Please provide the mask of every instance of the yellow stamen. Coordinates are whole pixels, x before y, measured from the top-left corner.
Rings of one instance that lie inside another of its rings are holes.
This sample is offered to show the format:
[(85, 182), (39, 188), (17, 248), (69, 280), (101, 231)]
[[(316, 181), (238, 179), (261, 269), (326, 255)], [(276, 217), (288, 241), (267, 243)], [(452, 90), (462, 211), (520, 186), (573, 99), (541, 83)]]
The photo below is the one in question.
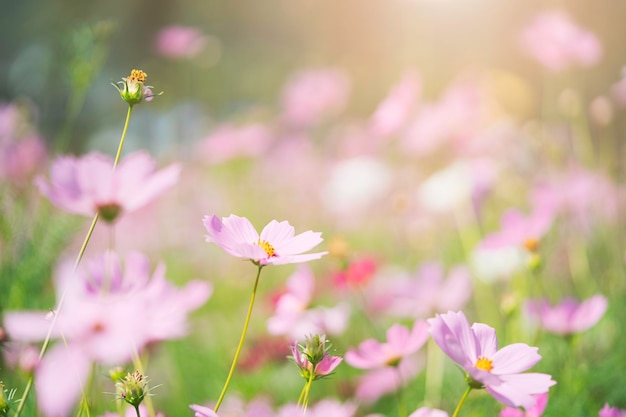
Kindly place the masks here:
[(539, 241), (533, 238), (528, 238), (523, 244), (523, 245), (528, 251), (532, 252), (536, 252), (538, 249), (539, 245)]
[(275, 256), (275, 250), (274, 248), (269, 242), (265, 241), (260, 241), (260, 240), (257, 242), (259, 246), (264, 249), (268, 256), (268, 257), (272, 257)]
[(484, 357), (479, 357), (475, 365), (478, 369), (486, 370), (486, 371), (490, 372), (493, 368), (493, 364), (491, 360)]
[(147, 77), (147, 73), (141, 70), (133, 69), (129, 77), (127, 77), (127, 81), (135, 80), (136, 81), (141, 82), (143, 83)]

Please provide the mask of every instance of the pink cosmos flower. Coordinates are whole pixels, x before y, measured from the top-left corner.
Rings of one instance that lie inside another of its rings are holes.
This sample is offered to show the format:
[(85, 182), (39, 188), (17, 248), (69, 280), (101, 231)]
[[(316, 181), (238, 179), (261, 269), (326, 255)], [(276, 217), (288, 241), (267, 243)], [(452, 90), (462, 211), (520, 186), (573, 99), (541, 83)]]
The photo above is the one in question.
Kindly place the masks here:
[(622, 67), (621, 72), (621, 77), (619, 81), (613, 85), (611, 89), (612, 95), (617, 104), (622, 107), (626, 107), (626, 67)]
[(298, 235), (294, 235), (294, 228), (286, 221), (279, 222), (274, 219), (262, 229), (260, 236), (248, 219), (231, 214), (230, 216), (221, 220), (215, 215), (204, 217), (203, 222), (209, 234), (205, 241), (214, 243), (233, 256), (249, 259), (254, 263), (261, 266), (268, 265), (277, 265), (306, 262), (320, 258), (328, 252), (322, 252), (307, 254), (302, 253), (310, 250), (322, 242), (321, 233), (317, 232), (307, 231)]
[(431, 409), (427, 407), (421, 407), (409, 415), (409, 417), (448, 417), (448, 413), (444, 411), (436, 409)]
[(345, 403), (341, 403), (336, 400), (326, 399), (316, 403), (312, 406), (304, 410), (300, 407), (293, 404), (289, 404), (282, 407), (276, 415), (276, 417), (296, 417), (300, 416), (313, 417), (354, 417), (357, 410), (357, 405), (349, 402)]
[(334, 274), (332, 280), (334, 285), (339, 288), (351, 287), (353, 286), (357, 288), (367, 284), (375, 274), (378, 268), (378, 262), (372, 257), (363, 257), (349, 262), (346, 268)]
[(521, 39), (522, 47), (541, 64), (551, 71), (560, 72), (572, 66), (577, 65), (588, 67), (598, 62), (602, 54), (602, 47), (594, 34), (579, 27), (573, 22), (567, 14), (562, 11), (553, 11), (540, 13), (522, 32)]
[(210, 136), (206, 138), (198, 145), (198, 149), (203, 159), (213, 163), (220, 163), (229, 161), (237, 157), (255, 157), (266, 151), (269, 147), (272, 141), (271, 133), (268, 128), (260, 124), (253, 124), (245, 126), (239, 127), (228, 125), (218, 127)]
[(626, 417), (626, 410), (621, 410), (616, 407), (610, 407), (607, 402), (607, 404), (599, 411), (599, 417)]
[(466, 303), (471, 295), (472, 291), (471, 277), (468, 269), (464, 266), (456, 266), (450, 269), (447, 275), (442, 264), (435, 261), (423, 263), (413, 275), (402, 272), (396, 275), (381, 274), (381, 280), (374, 284), (368, 301), (378, 310), (384, 310), (397, 317), (424, 318), (443, 311), (462, 308)]
[(384, 396), (396, 392), (401, 388), (408, 385), (419, 373), (423, 369), (425, 362), (424, 357), (417, 357), (414, 355), (403, 358), (396, 367), (387, 366), (369, 370), (359, 378), (355, 396), (358, 400), (366, 404), (370, 404), (374, 403)]
[(333, 69), (321, 69), (317, 70), (307, 70), (296, 74), (285, 85), (282, 96), (283, 117), (287, 123), (295, 127), (309, 127), (319, 123), (328, 117), (336, 115), (343, 110), (346, 104), (349, 92), (349, 79), (343, 72)]
[(548, 393), (544, 393), (535, 396), (535, 403), (530, 407), (523, 411), (517, 408), (508, 407), (502, 410), (499, 417), (541, 417), (546, 407), (548, 400)]
[[(124, 413), (123, 417), (137, 417), (136, 410), (132, 407), (127, 407)], [(139, 413), (140, 417), (149, 417), (149, 414), (146, 408), (143, 404), (139, 404)], [(120, 415), (116, 413), (109, 413), (107, 412), (100, 417), (120, 417)], [(164, 413), (157, 413), (155, 417), (164, 417)]]
[(528, 301), (526, 306), (528, 314), (532, 317), (538, 318), (543, 328), (550, 332), (562, 335), (584, 332), (596, 324), (603, 316), (607, 308), (607, 299), (601, 295), (596, 295), (586, 300), (582, 302), (580, 302), (572, 298), (565, 297), (558, 305), (552, 307), (547, 300)]
[(211, 287), (207, 282), (193, 281), (179, 289), (166, 280), (164, 267), (160, 264), (152, 273), (147, 257), (138, 253), (129, 253), (123, 268), (118, 257), (112, 253), (84, 261), (74, 274), (71, 262), (62, 264), (57, 274), (56, 288), (58, 300), (64, 295), (63, 309), (55, 313), (26, 311), (5, 312), (4, 327), (13, 340), (31, 342), (43, 340), (50, 329), (52, 314), (57, 315), (52, 331), (53, 338), (62, 338), (64, 342), (55, 344), (43, 358), (35, 370), (35, 385), (39, 407), (48, 417), (64, 417), (69, 415), (89, 376), (94, 362), (109, 365), (116, 365), (129, 361), (134, 352), (139, 352), (150, 343), (181, 337), (186, 334), (188, 313), (201, 306), (210, 297)]
[(315, 279), (312, 270), (305, 265), (301, 265), (287, 280), (287, 291), (278, 298), (274, 315), (267, 320), (268, 333), (275, 335), (285, 335), (291, 338), (299, 340), (310, 334), (326, 334), (335, 335), (343, 333), (347, 326), (350, 313), (350, 308), (348, 304), (341, 303), (334, 307), (317, 306), (312, 308), (310, 304), (313, 296)]
[(421, 92), (421, 83), (417, 74), (413, 72), (407, 72), (399, 83), (393, 87), (386, 98), (380, 103), (370, 119), (370, 132), (376, 136), (389, 136), (397, 133), (404, 127), (407, 122), (412, 110), (413, 110)]
[(521, 343), (512, 344), (498, 350), (495, 330), (486, 324), (476, 323), (470, 326), (463, 312), (449, 312), (428, 320), (432, 337), (445, 353), (465, 370), (473, 387), (479, 386), (484, 388), (497, 400), (509, 406), (530, 408), (535, 402), (534, 395), (546, 393), (550, 387), (556, 383), (549, 374), (535, 373), (520, 373), (535, 365), (542, 357), (537, 353), (538, 349)]
[(156, 162), (145, 152), (140, 151), (131, 154), (122, 159), (118, 166), (113, 171), (113, 161), (110, 157), (94, 152), (79, 158), (73, 157), (60, 157), (51, 166), (51, 177), (49, 183), (41, 177), (37, 178), (37, 184), (41, 192), (56, 206), (71, 213), (93, 216), (97, 211), (105, 221), (114, 221), (120, 213), (133, 211), (145, 206), (177, 182), (181, 166), (174, 164), (160, 171), (156, 171)]
[(420, 320), (415, 322), (411, 330), (399, 324), (392, 325), (387, 331), (387, 343), (381, 343), (374, 339), (368, 339), (362, 342), (357, 349), (350, 349), (345, 355), (345, 359), (348, 364), (356, 368), (363, 369), (373, 369), (388, 366), (394, 366), (398, 364), (401, 359), (418, 351), (428, 338), (428, 331), (426, 322)]
[(195, 412), (194, 416), (197, 417), (219, 417), (212, 409), (207, 407), (194, 404), (193, 404), (189, 406)]
[(164, 28), (160, 30), (156, 37), (155, 43), (158, 53), (168, 58), (177, 59), (187, 59), (192, 58), (199, 54), (205, 47), (207, 40), (200, 30), (192, 27), (180, 26), (175, 25)]
[(486, 249), (496, 249), (506, 247), (516, 247), (520, 248), (524, 247), (530, 251), (535, 251), (539, 242), (548, 231), (552, 223), (553, 217), (552, 211), (544, 208), (539, 208), (528, 217), (524, 216), (521, 212), (515, 209), (510, 209), (505, 212), (501, 220), (501, 229), (486, 236), (480, 244), (481, 248)]

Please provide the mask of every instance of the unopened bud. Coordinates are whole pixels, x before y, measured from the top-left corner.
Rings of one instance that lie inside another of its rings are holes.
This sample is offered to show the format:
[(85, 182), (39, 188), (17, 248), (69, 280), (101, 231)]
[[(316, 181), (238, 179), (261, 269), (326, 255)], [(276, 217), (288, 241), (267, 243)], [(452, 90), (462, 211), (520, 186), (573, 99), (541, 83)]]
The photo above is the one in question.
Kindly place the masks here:
[(129, 372), (125, 378), (116, 383), (116, 385), (120, 398), (122, 399), (134, 407), (137, 408), (148, 392), (147, 387), (147, 377), (145, 377), (137, 370), (131, 374)]

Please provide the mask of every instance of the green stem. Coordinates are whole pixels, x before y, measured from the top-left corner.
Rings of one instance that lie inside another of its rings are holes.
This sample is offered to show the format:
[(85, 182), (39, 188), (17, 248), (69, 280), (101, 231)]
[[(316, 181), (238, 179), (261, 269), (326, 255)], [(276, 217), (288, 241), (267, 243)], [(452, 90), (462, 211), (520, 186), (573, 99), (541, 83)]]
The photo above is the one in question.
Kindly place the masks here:
[(259, 264), (258, 268), (253, 290), (251, 297), (249, 306), (244, 325), (239, 342), (236, 352), (231, 365), (230, 370), (223, 388), (214, 408), (216, 414), (223, 400), (233, 375), (239, 356), (241, 352), (249, 324), (258, 286), (260, 276), (263, 266)]
[(134, 406), (134, 408), (136, 412), (137, 417), (141, 417), (140, 414), (138, 406)]
[(121, 138), (119, 144), (114, 163), (113, 168), (114, 169), (116, 168), (119, 162), (121, 155), (129, 123), (131, 116), (132, 110), (132, 106), (129, 106)]
[[(61, 296), (47, 334), (39, 354), (39, 360), (42, 359), (49, 345), (52, 331), (56, 323), (56, 319), (62, 307), (65, 297), (65, 290)], [(80, 249), (74, 265), (73, 272), (75, 272), (83, 256), (99, 218), (99, 213), (96, 213), (82, 245)], [(122, 134), (120, 140), (116, 156), (114, 162), (113, 169), (114, 171), (119, 162), (127, 131), (132, 111), (132, 106), (129, 106)], [(32, 373), (28, 380), (22, 396), (18, 401), (19, 405), (13, 417), (19, 417), (25, 405), (25, 403), (32, 389), (34, 376)]]
[(398, 405), (398, 413), (399, 417), (407, 417), (407, 407), (405, 401), (403, 382), (402, 375), (398, 364), (395, 368), (396, 373), (398, 378), (398, 388), (396, 392), (396, 396)]
[(472, 389), (471, 385), (470, 387), (469, 385), (466, 390), (460, 400), (456, 408), (452, 417), (457, 417), (464, 402), (467, 397)]
[(298, 401), (300, 402), (297, 404), (301, 406), (303, 411), (305, 411), (308, 405), (310, 395), (310, 391), (315, 375), (315, 371), (311, 370), (309, 377), (305, 386), (303, 390), (303, 396), (301, 393), (302, 401)]

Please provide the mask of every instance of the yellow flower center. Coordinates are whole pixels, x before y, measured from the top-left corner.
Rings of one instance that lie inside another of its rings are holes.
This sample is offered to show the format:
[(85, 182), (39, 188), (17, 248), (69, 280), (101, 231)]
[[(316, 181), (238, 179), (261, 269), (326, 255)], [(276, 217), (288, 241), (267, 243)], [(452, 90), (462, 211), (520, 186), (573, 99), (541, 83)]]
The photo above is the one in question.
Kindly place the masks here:
[(533, 238), (529, 238), (524, 241), (523, 245), (528, 251), (532, 252), (536, 252), (538, 249), (539, 245), (539, 241)]
[(133, 69), (129, 77), (127, 77), (127, 81), (136, 81), (141, 82), (143, 83), (147, 77), (147, 75), (144, 71), (135, 69)]
[(275, 250), (274, 248), (269, 242), (265, 241), (260, 241), (260, 239), (257, 243), (260, 247), (264, 249), (268, 256), (268, 257), (272, 257), (275, 256)]
[(475, 365), (478, 369), (486, 370), (486, 371), (490, 372), (493, 368), (493, 364), (491, 360), (484, 357), (479, 357)]

